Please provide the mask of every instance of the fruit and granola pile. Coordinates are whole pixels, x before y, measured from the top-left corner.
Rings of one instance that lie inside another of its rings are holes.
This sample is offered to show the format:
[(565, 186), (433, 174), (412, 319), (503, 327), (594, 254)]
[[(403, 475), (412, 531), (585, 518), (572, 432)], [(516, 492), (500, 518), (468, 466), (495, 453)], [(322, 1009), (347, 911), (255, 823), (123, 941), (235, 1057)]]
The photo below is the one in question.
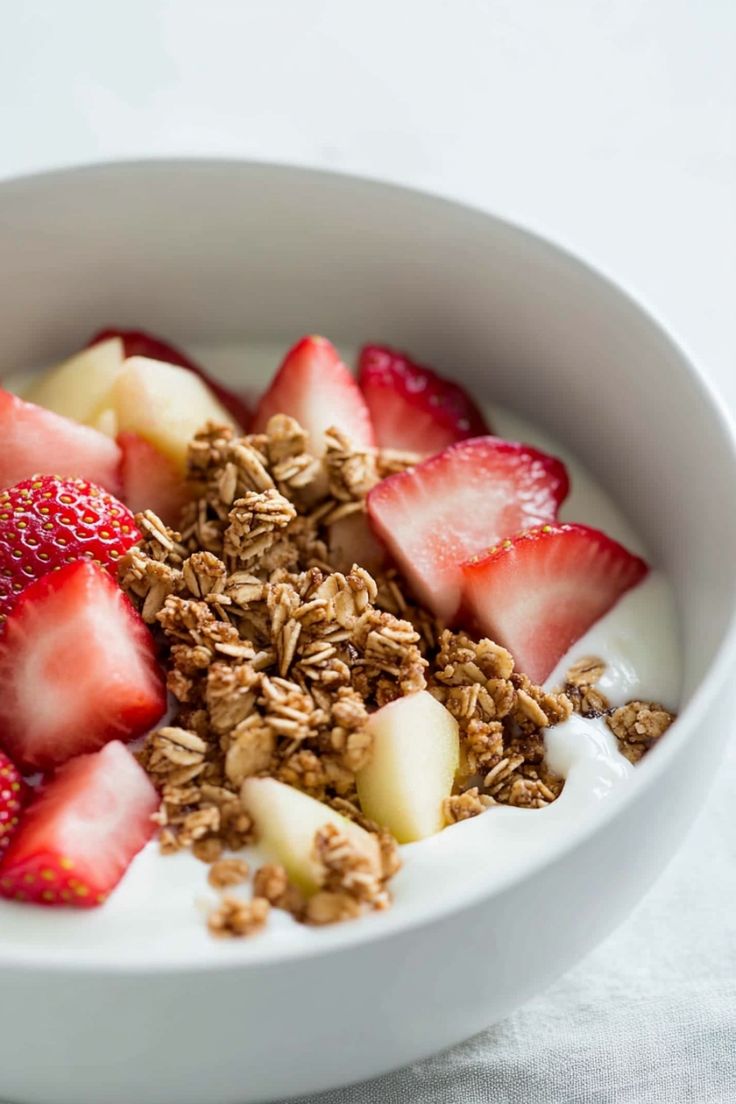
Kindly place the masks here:
[[(293, 347), (254, 412), (181, 353), (146, 333), (108, 330), (97, 335), (86, 349), (32, 383), (23, 399), (0, 390), (0, 896), (21, 902), (89, 907), (104, 903), (139, 850), (157, 832), (164, 853), (187, 848), (209, 865), (209, 882), (224, 893), (208, 924), (216, 935), (249, 935), (261, 929), (274, 906), (311, 925), (349, 919), (390, 903), (388, 883), (401, 865), (397, 845), (420, 840), (499, 803), (539, 809), (558, 798), (564, 783), (545, 764), (544, 732), (573, 712), (605, 717), (624, 754), (635, 762), (667, 728), (673, 716), (657, 703), (633, 702), (614, 710), (596, 685), (605, 665), (595, 658), (578, 663), (555, 693), (541, 686), (573, 643), (648, 573), (646, 564), (597, 529), (557, 521), (569, 484), (564, 466), (549, 454), (492, 436), (483, 415), (460, 387), (386, 347), (363, 348), (357, 382), (328, 340), (306, 336)], [(250, 898), (231, 891), (251, 877), (239, 850), (256, 840), (274, 861), (254, 871)]]

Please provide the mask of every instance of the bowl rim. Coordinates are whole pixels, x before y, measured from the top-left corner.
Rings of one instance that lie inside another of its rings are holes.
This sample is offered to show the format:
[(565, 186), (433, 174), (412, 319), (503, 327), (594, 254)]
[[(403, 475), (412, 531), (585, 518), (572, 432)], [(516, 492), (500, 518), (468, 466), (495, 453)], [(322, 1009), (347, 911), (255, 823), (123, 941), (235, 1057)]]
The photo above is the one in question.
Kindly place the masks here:
[[(391, 913), (380, 913), (359, 921), (316, 931), (312, 947), (273, 946), (258, 951), (253, 940), (253, 954), (229, 953), (225, 944), (220, 960), (190, 960), (173, 956), (167, 960), (74, 958), (74, 950), (66, 951), (64, 959), (48, 954), (45, 947), (6, 952), (0, 940), (0, 971), (28, 972), (45, 970), (57, 974), (142, 975), (253, 969), (300, 959), (314, 958), (425, 928), (498, 896), (582, 846), (628, 809), (645, 790), (651, 789), (695, 733), (699, 720), (727, 683), (736, 662), (736, 603), (710, 666), (667, 736), (637, 767), (626, 783), (587, 815), (579, 836), (561, 838), (540, 857), (533, 857), (517, 869), (495, 879), (491, 886), (472, 884), (449, 900), (439, 899), (416, 916), (412, 914), (390, 921)], [(702, 374), (690, 356), (649, 307), (640, 302), (604, 272), (568, 249), (521, 223), (436, 191), (405, 185), (370, 176), (288, 162), (226, 156), (163, 156), (123, 158), (66, 165), (0, 178), (0, 207), (6, 190), (30, 187), (36, 182), (117, 172), (144, 172), (156, 167), (194, 171), (210, 168), (267, 171), (311, 179), (340, 180), (347, 188), (356, 186), (433, 201), (437, 209), (456, 210), (498, 224), (541, 255), (553, 256), (644, 322), (672, 354), (679, 376), (695, 389), (728, 451), (736, 477), (736, 424), (715, 386)], [(721, 751), (729, 735), (725, 731)]]

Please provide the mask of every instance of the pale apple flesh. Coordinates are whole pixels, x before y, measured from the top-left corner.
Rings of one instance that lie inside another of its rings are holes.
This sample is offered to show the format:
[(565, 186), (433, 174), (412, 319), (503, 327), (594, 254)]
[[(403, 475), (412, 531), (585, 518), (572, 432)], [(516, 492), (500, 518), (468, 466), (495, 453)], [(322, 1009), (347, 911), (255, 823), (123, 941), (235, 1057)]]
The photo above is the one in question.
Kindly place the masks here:
[(315, 835), (319, 829), (328, 824), (336, 826), (369, 861), (376, 874), (380, 876), (381, 860), (378, 838), (321, 802), (286, 784), (272, 778), (251, 777), (244, 781), (241, 791), (241, 799), (244, 807), (253, 819), (258, 839), (268, 853), (285, 868), (290, 879), (305, 893), (312, 894), (320, 887), (321, 870), (314, 854)]
[(56, 413), (108, 433), (114, 437), (117, 427), (108, 420), (99, 421), (104, 411), (110, 408), (110, 393), (115, 380), (123, 368), (125, 357), (122, 339), (115, 337), (81, 351), (43, 375), (24, 391), (24, 398)]
[(116, 378), (111, 393), (111, 406), (116, 412), (119, 433), (132, 432), (145, 439), (173, 462), (183, 474), (185, 469), (188, 446), (195, 433), (209, 421), (234, 428), (233, 419), (201, 379), (191, 371), (163, 362), (136, 356), (127, 359), (122, 370)]
[(367, 729), (373, 739), (371, 760), (356, 776), (358, 796), (364, 814), (389, 830), (400, 843), (415, 842), (439, 832), (444, 826), (442, 803), (451, 793), (461, 758), (457, 720), (428, 691), (421, 691), (385, 705), (369, 718)]

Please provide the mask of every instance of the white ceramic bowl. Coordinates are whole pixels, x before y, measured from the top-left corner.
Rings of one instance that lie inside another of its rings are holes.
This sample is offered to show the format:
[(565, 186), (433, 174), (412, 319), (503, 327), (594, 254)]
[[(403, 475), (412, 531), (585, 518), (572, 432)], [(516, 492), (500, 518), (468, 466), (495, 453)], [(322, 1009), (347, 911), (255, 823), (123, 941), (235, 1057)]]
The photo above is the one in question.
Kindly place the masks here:
[(346, 344), (375, 337), (407, 347), (443, 369), (462, 370), (462, 381), (476, 394), (514, 407), (570, 445), (625, 508), (676, 589), (685, 665), (684, 701), (680, 721), (617, 793), (542, 865), (535, 862), (493, 888), (479, 875), (463, 894), (437, 899), (419, 915), (334, 929), (308, 953), (270, 952), (237, 959), (225, 945), (218, 965), (140, 954), (139, 960), (54, 954), (46, 945), (21, 953), (0, 936), (0, 1098), (42, 1104), (239, 1104), (317, 1090), (377, 1074), (456, 1042), (504, 1016), (576, 961), (621, 921), (663, 868), (701, 803), (731, 724), (727, 685), (736, 653), (736, 459), (728, 422), (694, 368), (651, 319), (615, 287), (560, 250), (493, 217), (419, 193), (336, 175), (232, 162), (187, 161), (113, 165), (21, 179), (0, 185), (0, 373), (51, 360), (74, 348), (105, 321), (142, 326), (194, 343), (238, 338), (289, 339), (302, 332), (321, 331)]

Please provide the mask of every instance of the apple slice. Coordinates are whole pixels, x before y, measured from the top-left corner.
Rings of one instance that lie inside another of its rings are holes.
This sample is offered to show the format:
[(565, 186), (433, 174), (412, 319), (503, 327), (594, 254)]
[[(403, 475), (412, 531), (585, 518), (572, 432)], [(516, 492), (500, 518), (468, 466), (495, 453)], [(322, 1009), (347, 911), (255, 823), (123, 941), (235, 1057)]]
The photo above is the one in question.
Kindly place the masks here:
[(138, 355), (179, 366), (193, 372), (203, 380), (216, 397), (229, 412), (237, 424), (245, 431), (250, 424), (251, 418), (250, 408), (246, 403), (244, 397), (232, 391), (210, 375), (186, 354), (161, 338), (142, 330), (119, 330), (112, 327), (100, 331), (93, 336), (87, 345), (92, 346), (116, 336), (123, 341), (126, 358)]
[(288, 785), (271, 778), (250, 777), (242, 784), (241, 797), (244, 806), (253, 819), (260, 841), (285, 868), (291, 880), (306, 893), (311, 894), (319, 888), (320, 868), (313, 854), (314, 838), (318, 830), (326, 824), (334, 824), (362, 852), (380, 874), (381, 868), (380, 851), (377, 838), (321, 802)]
[[(100, 414), (110, 406), (110, 392), (116, 378), (123, 369), (124, 359), (124, 348), (122, 339), (115, 337), (83, 350), (44, 374), (25, 391), (23, 397), (28, 401), (44, 407), (56, 413), (107, 432), (111, 427), (100, 421)], [(111, 436), (116, 433), (113, 425)]]
[(188, 445), (195, 433), (209, 421), (234, 427), (232, 418), (199, 377), (186, 369), (162, 362), (136, 356), (127, 359), (115, 380), (111, 393), (111, 406), (116, 412), (119, 431), (135, 433), (150, 443), (172, 462), (180, 473), (185, 471)]
[(387, 828), (401, 844), (413, 842), (437, 833), (444, 826), (442, 801), (451, 794), (460, 756), (458, 725), (450, 713), (426, 690), (388, 703), (370, 717), (367, 728), (373, 738), (372, 759), (356, 776), (358, 794), (364, 814)]

